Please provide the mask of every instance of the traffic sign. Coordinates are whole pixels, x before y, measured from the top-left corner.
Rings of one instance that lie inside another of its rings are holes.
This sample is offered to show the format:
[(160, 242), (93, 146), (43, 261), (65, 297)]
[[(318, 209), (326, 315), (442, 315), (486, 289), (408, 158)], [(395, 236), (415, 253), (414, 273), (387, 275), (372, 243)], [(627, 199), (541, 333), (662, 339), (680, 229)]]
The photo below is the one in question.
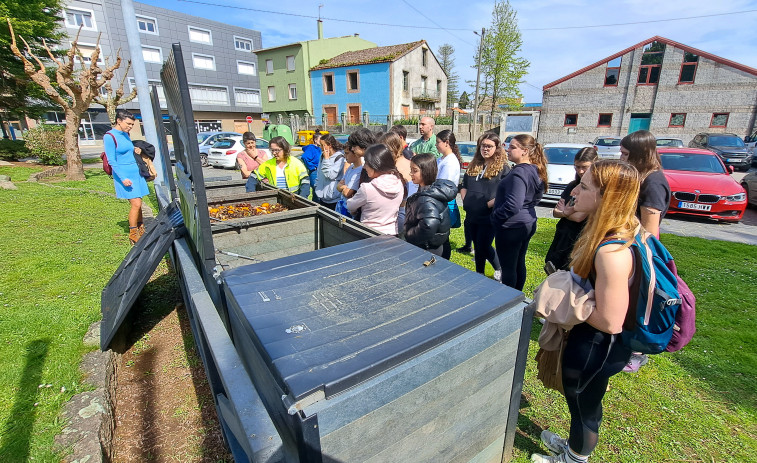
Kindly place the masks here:
[(252, 123), (253, 119), (253, 117), (248, 115), (246, 118), (247, 124)]

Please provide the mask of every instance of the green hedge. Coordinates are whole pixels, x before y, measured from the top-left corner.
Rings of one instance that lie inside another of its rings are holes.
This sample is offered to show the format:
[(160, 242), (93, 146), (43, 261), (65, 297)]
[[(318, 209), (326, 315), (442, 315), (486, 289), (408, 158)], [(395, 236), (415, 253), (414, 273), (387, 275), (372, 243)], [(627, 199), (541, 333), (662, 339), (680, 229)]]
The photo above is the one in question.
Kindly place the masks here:
[(65, 144), (63, 143), (65, 127), (61, 125), (43, 124), (28, 130), (24, 134), (26, 145), (31, 154), (39, 158), (41, 163), (45, 165), (63, 165), (64, 161), (62, 156), (65, 152)]
[(8, 161), (17, 161), (29, 155), (29, 150), (27, 149), (25, 141), (21, 140), (0, 139), (0, 159)]

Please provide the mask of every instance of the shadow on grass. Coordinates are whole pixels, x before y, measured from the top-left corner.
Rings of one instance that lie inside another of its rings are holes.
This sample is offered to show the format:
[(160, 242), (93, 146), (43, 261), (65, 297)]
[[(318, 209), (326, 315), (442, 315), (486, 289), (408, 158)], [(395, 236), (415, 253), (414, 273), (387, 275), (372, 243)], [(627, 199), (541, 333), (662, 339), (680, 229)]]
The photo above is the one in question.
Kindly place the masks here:
[(2, 440), (0, 444), (0, 460), (5, 461), (26, 461), (29, 456), (30, 439), (34, 426), (36, 411), (35, 405), (40, 392), (41, 374), (48, 352), (50, 342), (46, 339), (38, 339), (28, 343), (26, 347), (25, 364), (18, 385), (13, 407), (5, 424), (2, 429)]
[(514, 442), (514, 447), (525, 454), (530, 455), (534, 453), (543, 453), (543, 449), (539, 437), (543, 428), (535, 423), (529, 418), (522, 413), (523, 409), (530, 407), (530, 403), (524, 395), (521, 395), (520, 410)]

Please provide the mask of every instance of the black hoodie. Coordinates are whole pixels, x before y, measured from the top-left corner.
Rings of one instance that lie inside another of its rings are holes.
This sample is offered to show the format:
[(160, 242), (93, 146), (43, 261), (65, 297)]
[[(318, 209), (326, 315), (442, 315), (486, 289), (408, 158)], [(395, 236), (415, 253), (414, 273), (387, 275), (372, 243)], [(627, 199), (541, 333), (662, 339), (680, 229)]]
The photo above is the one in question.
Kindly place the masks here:
[(448, 203), (457, 197), (457, 186), (451, 181), (444, 179), (438, 179), (430, 186), (421, 188), (417, 193), (409, 197), (406, 202), (405, 237), (407, 242), (424, 249), (432, 249), (437, 248), (446, 242), (449, 237), (450, 229), (450, 220)]

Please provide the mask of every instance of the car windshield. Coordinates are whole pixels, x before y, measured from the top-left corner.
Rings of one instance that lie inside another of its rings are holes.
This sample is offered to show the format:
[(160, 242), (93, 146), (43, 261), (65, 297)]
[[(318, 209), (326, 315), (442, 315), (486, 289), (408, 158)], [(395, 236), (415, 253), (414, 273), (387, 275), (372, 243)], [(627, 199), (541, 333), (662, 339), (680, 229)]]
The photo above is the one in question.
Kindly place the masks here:
[(575, 156), (581, 148), (555, 147), (547, 147), (545, 150), (546, 158), (547, 156), (548, 163), (554, 164), (569, 165), (573, 165)]
[(662, 153), (661, 158), (664, 170), (672, 170), (696, 172), (725, 174), (726, 172), (723, 165), (715, 155), (692, 153)]
[(709, 146), (735, 147), (746, 147), (742, 139), (736, 136), (709, 136)]
[(682, 147), (684, 146), (682, 140), (678, 139), (657, 139), (656, 145), (659, 147)]
[(619, 146), (621, 141), (620, 139), (600, 138), (594, 143), (597, 146)]
[(269, 147), (269, 143), (265, 140), (260, 139), (256, 139), (256, 148), (259, 149), (268, 149)]
[(474, 144), (459, 144), (457, 145), (460, 151), (461, 156), (474, 156), (476, 151), (476, 145)]
[(211, 134), (203, 133), (198, 133), (197, 137), (198, 141), (198, 144), (200, 144), (205, 141), (205, 140), (211, 136)]
[(233, 147), (235, 143), (235, 140), (231, 139), (219, 139), (212, 147), (212, 148), (217, 149), (224, 149)]

